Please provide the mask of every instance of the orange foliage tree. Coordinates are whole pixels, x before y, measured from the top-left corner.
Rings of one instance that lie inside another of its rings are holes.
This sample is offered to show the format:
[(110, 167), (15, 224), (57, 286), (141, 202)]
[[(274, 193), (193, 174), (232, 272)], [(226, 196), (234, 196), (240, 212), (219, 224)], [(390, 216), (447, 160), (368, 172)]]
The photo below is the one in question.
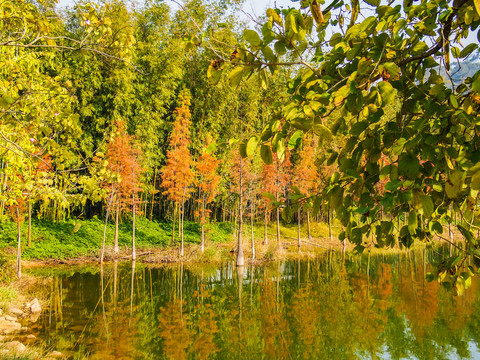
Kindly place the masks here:
[[(243, 210), (247, 205), (249, 201), (252, 208), (253, 193), (255, 189), (255, 185), (257, 178), (255, 174), (250, 160), (242, 158), (238, 149), (234, 148), (232, 150), (232, 163), (230, 172), (231, 184), (231, 191), (235, 194), (239, 194), (238, 217), (239, 228), (238, 232), (239, 240), (242, 234), (241, 234), (243, 223)], [(255, 258), (255, 248), (254, 244), (253, 231), (252, 232), (252, 258)], [(253, 211), (251, 211), (251, 216), (253, 216)]]
[(109, 209), (112, 204), (112, 200), (115, 196), (116, 215), (115, 213), (115, 227), (114, 252), (118, 254), (118, 224), (120, 211), (127, 210), (131, 208), (133, 221), (132, 238), (132, 257), (134, 260), (136, 256), (135, 243), (135, 226), (136, 206), (138, 202), (135, 195), (142, 190), (140, 178), (143, 171), (141, 164), (142, 151), (135, 146), (135, 141), (134, 137), (125, 132), (125, 124), (119, 121), (117, 124), (117, 132), (114, 138), (108, 143), (107, 147), (106, 158), (108, 162), (108, 168), (113, 176), (105, 186), (110, 189), (110, 200), (107, 204), (107, 219)]
[(206, 205), (210, 204), (215, 198), (218, 193), (219, 189), (220, 176), (217, 174), (217, 170), (220, 160), (216, 159), (211, 153), (211, 148), (208, 143), (208, 142), (198, 160), (196, 166), (198, 184), (202, 206), (201, 217), (200, 215), (201, 223), (201, 250), (203, 253), (205, 244), (205, 234), (204, 230), (205, 218), (205, 214), (210, 212), (206, 209)]
[(317, 189), (319, 176), (315, 162), (315, 148), (313, 139), (305, 139), (302, 149), (298, 152), (298, 161), (293, 170), (292, 185), (295, 186), (303, 197), (299, 199), (297, 219), (298, 223), (298, 247), (301, 248), (300, 235), (300, 216), (302, 203), (307, 209), (307, 228), (309, 241), (311, 239), (310, 226), (309, 211), (311, 207), (308, 197), (314, 194)]
[[(175, 208), (181, 207), (179, 215), (179, 225), (181, 229), (181, 240), (180, 257), (184, 255), (183, 229), (184, 213), (184, 204), (191, 191), (190, 186), (193, 182), (194, 176), (192, 168), (193, 164), (193, 160), (188, 147), (191, 141), (190, 136), (190, 123), (191, 114), (189, 109), (191, 96), (189, 90), (184, 90), (179, 94), (180, 107), (176, 108), (175, 113), (176, 118), (174, 123), (174, 127), (169, 140), (170, 150), (167, 151), (167, 162), (162, 171), (162, 185), (165, 190), (163, 194), (168, 196), (169, 199), (175, 203)], [(172, 234), (172, 242), (173, 240), (174, 228)]]
[(261, 191), (265, 201), (264, 206), (265, 223), (264, 226), (264, 243), (268, 244), (267, 227), (271, 211), (275, 208), (276, 210), (276, 229), (277, 241), (280, 242), (280, 204), (285, 198), (285, 192), (286, 188), (291, 182), (292, 175), (291, 173), (292, 165), (290, 161), (290, 154), (286, 151), (284, 160), (282, 163), (274, 152), (272, 157), (273, 159), (272, 164), (263, 164), (262, 169), (262, 186)]

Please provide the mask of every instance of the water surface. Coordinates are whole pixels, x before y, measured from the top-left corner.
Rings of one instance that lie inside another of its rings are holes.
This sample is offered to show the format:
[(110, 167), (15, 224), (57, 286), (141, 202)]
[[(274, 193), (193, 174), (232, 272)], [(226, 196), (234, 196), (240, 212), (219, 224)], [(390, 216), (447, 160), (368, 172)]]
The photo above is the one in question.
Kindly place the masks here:
[(480, 359), (480, 290), (477, 278), (462, 297), (455, 296), (436, 282), (426, 282), (425, 277), (437, 255), (431, 252), (421, 251), (387, 256), (351, 256), (332, 253), (314, 260), (274, 262), (263, 266), (248, 266), (238, 270), (231, 262), (219, 267), (177, 265), (152, 269), (142, 264), (114, 263), (101, 269), (65, 270), (52, 269), (48, 275), (54, 278), (48, 286), (48, 301), (40, 318), (33, 330), (49, 346), (74, 358), (105, 359), (409, 359)]

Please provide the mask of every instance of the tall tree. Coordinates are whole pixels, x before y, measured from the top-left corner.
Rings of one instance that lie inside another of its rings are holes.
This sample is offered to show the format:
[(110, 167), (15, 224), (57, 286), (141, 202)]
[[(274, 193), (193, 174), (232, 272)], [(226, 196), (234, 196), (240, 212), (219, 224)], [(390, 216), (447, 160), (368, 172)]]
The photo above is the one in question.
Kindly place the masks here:
[(217, 173), (218, 165), (220, 161), (213, 156), (212, 153), (215, 148), (215, 144), (207, 142), (202, 154), (198, 159), (196, 163), (197, 180), (200, 193), (200, 199), (202, 208), (200, 217), (201, 225), (201, 251), (204, 252), (205, 242), (205, 231), (204, 226), (206, 219), (206, 212), (208, 212), (207, 205), (213, 202), (219, 191), (218, 187), (220, 182), (220, 177)]
[(306, 210), (307, 216), (307, 231), (309, 240), (311, 239), (310, 226), (310, 218), (309, 218), (311, 206), (310, 196), (314, 195), (318, 187), (318, 175), (317, 166), (315, 163), (315, 153), (314, 138), (304, 138), (302, 147), (298, 154), (298, 158), (293, 171), (292, 184), (302, 196), (298, 198), (297, 223), (298, 221), (298, 247), (301, 247), (300, 225), (301, 215), (301, 210), (302, 206)]
[[(110, 194), (107, 204), (107, 218), (113, 204), (115, 207), (115, 224), (114, 247), (114, 252), (118, 254), (118, 225), (120, 212), (131, 208), (132, 216), (132, 258), (136, 259), (135, 238), (135, 230), (136, 208), (138, 201), (136, 198), (136, 194), (142, 191), (141, 182), (141, 176), (144, 170), (141, 164), (142, 151), (139, 149), (134, 137), (126, 133), (125, 124), (123, 121), (116, 121), (116, 129), (113, 138), (108, 144), (106, 153), (107, 167), (110, 175), (105, 184), (105, 188)], [(113, 200), (115, 198), (115, 205)]]
[(264, 239), (265, 243), (268, 243), (267, 230), (268, 220), (270, 216), (270, 212), (275, 208), (276, 218), (276, 235), (277, 241), (279, 244), (281, 239), (280, 232), (280, 209), (281, 203), (285, 198), (287, 187), (291, 181), (291, 165), (289, 152), (288, 151), (284, 153), (284, 159), (282, 162), (275, 153), (271, 164), (263, 163), (262, 174), (263, 181), (262, 186), (262, 195), (265, 201), (265, 210)]
[(191, 114), (189, 109), (191, 96), (189, 90), (183, 89), (179, 96), (179, 106), (175, 111), (175, 119), (169, 141), (170, 149), (167, 153), (167, 162), (162, 171), (162, 185), (165, 190), (163, 193), (180, 208), (179, 217), (179, 226), (181, 230), (181, 238), (180, 257), (184, 256), (183, 222), (184, 220), (184, 205), (191, 192), (191, 186), (194, 181), (194, 174), (192, 168), (193, 164), (193, 160), (189, 150), (190, 138), (190, 120)]

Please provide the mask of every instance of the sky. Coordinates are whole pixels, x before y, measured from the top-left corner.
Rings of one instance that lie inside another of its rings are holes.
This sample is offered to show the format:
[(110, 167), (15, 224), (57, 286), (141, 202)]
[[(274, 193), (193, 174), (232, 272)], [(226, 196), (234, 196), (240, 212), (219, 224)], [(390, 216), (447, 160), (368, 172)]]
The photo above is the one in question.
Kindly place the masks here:
[[(298, 7), (300, 1), (293, 2), (290, 0), (246, 0), (244, 3), (243, 10), (249, 14), (257, 16), (264, 15), (267, 8), (276, 6), (280, 8), (285, 7)], [(59, 0), (59, 7), (71, 6), (75, 4), (75, 0)], [(177, 8), (173, 1), (169, 0), (164, 1), (173, 8)], [(180, 0), (179, 2), (181, 3), (184, 1)]]

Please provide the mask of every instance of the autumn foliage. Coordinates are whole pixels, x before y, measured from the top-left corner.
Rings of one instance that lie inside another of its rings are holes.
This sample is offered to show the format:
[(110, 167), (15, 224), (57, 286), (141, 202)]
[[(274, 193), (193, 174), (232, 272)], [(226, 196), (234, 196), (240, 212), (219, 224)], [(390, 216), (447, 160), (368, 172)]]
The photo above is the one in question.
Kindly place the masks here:
[(190, 95), (188, 91), (184, 90), (180, 95), (180, 106), (175, 111), (176, 117), (173, 130), (171, 134), (169, 144), (171, 149), (167, 151), (167, 161), (162, 171), (162, 183), (164, 190), (163, 194), (168, 196), (168, 198), (178, 204), (183, 203), (188, 196), (191, 190), (189, 188), (194, 177), (192, 168), (193, 164), (192, 157), (188, 148), (190, 144), (190, 122), (191, 114), (189, 109), (190, 103)]
[(317, 188), (318, 184), (318, 176), (317, 167), (315, 163), (315, 151), (314, 144), (312, 139), (306, 139), (303, 147), (299, 152), (299, 156), (298, 161), (294, 169), (294, 172), (292, 180), (293, 185), (297, 187), (300, 192), (304, 195), (308, 195), (314, 193)]
[(107, 187), (111, 186), (114, 193), (118, 195), (119, 206), (124, 209), (128, 207), (132, 202), (132, 194), (137, 193), (142, 191), (140, 176), (143, 171), (140, 161), (142, 153), (135, 145), (134, 137), (126, 133), (124, 122), (117, 122), (117, 134), (107, 146), (106, 159), (108, 162), (108, 168), (116, 178), (111, 184), (106, 184)]
[[(202, 202), (204, 206), (214, 201), (215, 198), (219, 191), (220, 176), (217, 174), (217, 170), (220, 160), (216, 159), (208, 149), (208, 145), (203, 153), (199, 156), (196, 166), (198, 187), (202, 195)], [(205, 221), (205, 217), (202, 212), (201, 219), (202, 223), (206, 222)], [(205, 212), (209, 212), (207, 208)]]

